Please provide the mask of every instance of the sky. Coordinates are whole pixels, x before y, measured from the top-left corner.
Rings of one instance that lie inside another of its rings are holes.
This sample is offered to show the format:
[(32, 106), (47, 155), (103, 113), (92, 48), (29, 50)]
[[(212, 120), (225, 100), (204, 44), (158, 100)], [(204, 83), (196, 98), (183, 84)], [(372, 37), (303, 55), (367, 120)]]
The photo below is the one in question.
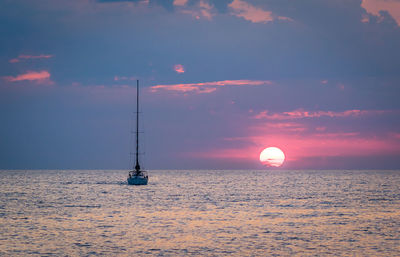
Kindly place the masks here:
[(155, 0), (35, 0), (0, 0), (0, 169), (129, 169), (131, 164), (133, 116), (135, 110), (136, 80), (140, 80), (141, 92), (141, 165), (148, 169), (270, 169), (259, 162), (259, 155), (264, 148), (271, 146), (281, 148), (287, 158), (280, 169), (400, 169), (400, 0)]

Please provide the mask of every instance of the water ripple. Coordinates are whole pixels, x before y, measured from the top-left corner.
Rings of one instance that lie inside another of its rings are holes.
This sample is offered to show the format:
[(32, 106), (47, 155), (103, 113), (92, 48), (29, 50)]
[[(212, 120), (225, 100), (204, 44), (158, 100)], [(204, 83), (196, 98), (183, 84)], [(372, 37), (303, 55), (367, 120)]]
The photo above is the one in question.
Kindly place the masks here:
[(145, 187), (128, 186), (126, 182), (126, 171), (0, 171), (0, 256), (99, 256), (317, 256), (400, 256), (400, 171), (156, 171), (150, 172), (150, 184)]

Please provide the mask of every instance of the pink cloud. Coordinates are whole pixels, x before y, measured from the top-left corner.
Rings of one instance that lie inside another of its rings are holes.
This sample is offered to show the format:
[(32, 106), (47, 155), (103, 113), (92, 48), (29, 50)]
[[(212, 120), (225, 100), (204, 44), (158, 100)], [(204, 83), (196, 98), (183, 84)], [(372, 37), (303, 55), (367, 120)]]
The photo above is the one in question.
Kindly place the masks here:
[(48, 59), (53, 57), (53, 55), (48, 55), (43, 54), (35, 56), (33, 55), (20, 55), (16, 58), (14, 58), (8, 61), (11, 63), (15, 63), (20, 62), (20, 61), (26, 59), (24, 60), (29, 59)]
[[(207, 1), (201, 0), (200, 0), (197, 5), (191, 8), (187, 8), (180, 10), (181, 13), (188, 14), (192, 16), (196, 19), (204, 18), (204, 19), (208, 20), (212, 20), (213, 14), (213, 6), (208, 3)], [(180, 3), (184, 1), (182, 1), (177, 1), (177, 3)], [(184, 6), (185, 5), (180, 5), (180, 6)], [(177, 5), (179, 6), (179, 4), (175, 4)], [(186, 1), (185, 4), (186, 6)]]
[(48, 71), (44, 70), (42, 71), (37, 72), (33, 71), (28, 71), (27, 73), (15, 76), (15, 77), (10, 76), (4, 77), (5, 80), (10, 82), (27, 81), (47, 82), (51, 82), (49, 81), (50, 77), (50, 73)]
[(178, 84), (166, 85), (160, 85), (152, 86), (151, 89), (152, 92), (156, 92), (161, 89), (171, 91), (185, 92), (206, 93), (210, 93), (215, 91), (216, 87), (227, 86), (254, 86), (272, 84), (272, 81), (250, 80), (226, 80), (222, 81), (207, 82), (199, 83)]
[(173, 5), (178, 6), (185, 6), (187, 4), (188, 0), (174, 0), (173, 3)]
[[(368, 12), (377, 16), (380, 16), (379, 11), (380, 11), (384, 10), (389, 12), (392, 17), (396, 20), (399, 25), (400, 23), (400, 2), (396, 0), (362, 0), (362, 2), (361, 6)], [(367, 22), (370, 20), (366, 17), (363, 17), (362, 20), (363, 22)]]
[[(243, 0), (234, 0), (228, 5), (230, 12), (230, 14), (235, 16), (249, 21), (255, 23), (267, 23), (272, 21), (275, 19), (285, 21), (293, 21), (291, 18), (282, 16), (275, 16), (272, 12), (255, 6)], [(178, 7), (179, 12), (190, 15), (196, 19), (200, 19), (203, 18), (207, 20), (211, 20), (216, 14), (215, 6), (206, 0), (200, 0), (197, 4), (193, 6), (187, 4), (189, 0), (174, 0), (173, 2), (174, 6)]]
[(212, 6), (210, 4), (202, 0), (201, 0), (199, 4), (201, 15), (207, 19), (210, 20), (212, 19), (212, 12), (211, 14)]
[(177, 91), (182, 92), (184, 93), (194, 91), (192, 92), (201, 93), (210, 93), (215, 91), (217, 89), (215, 88), (201, 87), (197, 85), (193, 84), (178, 84), (174, 85), (158, 85), (151, 87), (151, 91), (154, 92), (159, 91), (157, 90), (162, 89), (172, 91)]
[(339, 117), (352, 117), (364, 115), (375, 114), (382, 114), (390, 111), (378, 110), (347, 110), (342, 112), (326, 111), (307, 111), (300, 109), (289, 112), (275, 113), (270, 114), (268, 111), (263, 111), (252, 117), (256, 119), (279, 120), (285, 120), (296, 119), (309, 118), (332, 117), (330, 118)]
[(240, 0), (234, 0), (233, 2), (229, 4), (229, 6), (232, 10), (232, 14), (236, 16), (241, 17), (245, 19), (254, 23), (266, 23), (272, 21), (273, 21), (272, 12), (268, 11), (265, 11), (260, 8), (258, 8), (244, 1)]
[(298, 123), (288, 122), (284, 123), (268, 123), (263, 126), (266, 128), (279, 129), (280, 131), (297, 132), (302, 132), (306, 130), (307, 129), (305, 125)]
[[(231, 10), (231, 14), (244, 19), (250, 21), (254, 23), (265, 23), (273, 21), (274, 19), (273, 15), (271, 11), (267, 11), (260, 8), (258, 8), (242, 0), (234, 0), (233, 2), (228, 5), (229, 6)], [(293, 21), (293, 20), (287, 17), (278, 16), (279, 21), (280, 20)]]
[(184, 66), (180, 64), (176, 64), (175, 66), (174, 64), (174, 70), (179, 74), (184, 73), (185, 71), (184, 67), (182, 67)]

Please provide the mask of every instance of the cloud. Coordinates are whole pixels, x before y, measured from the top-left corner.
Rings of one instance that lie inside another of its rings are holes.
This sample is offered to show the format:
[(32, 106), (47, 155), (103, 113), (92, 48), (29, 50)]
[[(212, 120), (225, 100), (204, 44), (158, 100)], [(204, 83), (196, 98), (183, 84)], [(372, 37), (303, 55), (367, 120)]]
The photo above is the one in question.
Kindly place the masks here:
[(50, 77), (50, 73), (48, 71), (44, 70), (42, 71), (37, 72), (35, 71), (28, 71), (27, 73), (15, 76), (16, 77), (10, 76), (4, 77), (5, 80), (9, 82), (28, 81), (47, 82), (51, 82), (49, 81)]
[(97, 2), (103, 3), (107, 3), (120, 2), (147, 2), (143, 0), (97, 0)]
[(185, 70), (183, 66), (184, 65), (179, 64), (175, 64), (177, 65), (174, 65), (174, 69), (178, 74), (186, 72), (185, 71)]
[(173, 11), (174, 9), (174, 0), (97, 0), (97, 2), (102, 3), (111, 3), (128, 2), (139, 3), (143, 3), (150, 6), (154, 6), (155, 5), (164, 7), (165, 9), (169, 11)]
[(174, 6), (185, 6), (187, 4), (188, 0), (174, 0), (173, 3)]
[(151, 91), (154, 92), (158, 91), (158, 89), (163, 89), (171, 91), (177, 91), (185, 93), (187, 92), (206, 93), (211, 93), (215, 91), (216, 89), (217, 88), (207, 87), (203, 87), (203, 88), (199, 86), (190, 84), (178, 84), (174, 85), (159, 85), (151, 87)]
[(206, 2), (202, 0), (199, 3), (200, 11), (203, 17), (204, 17), (209, 20), (213, 19), (212, 18), (212, 14), (211, 11), (213, 7), (207, 2)]
[(259, 80), (225, 80), (223, 81), (206, 82), (200, 83), (177, 84), (167, 85), (160, 85), (152, 86), (151, 89), (152, 92), (156, 92), (161, 89), (171, 91), (176, 91), (186, 93), (186, 92), (205, 93), (210, 93), (216, 91), (217, 87), (226, 86), (248, 86), (269, 85), (273, 83), (271, 81)]
[[(396, 20), (397, 24), (400, 24), (400, 1), (396, 0), (362, 0), (362, 2), (361, 6), (368, 12), (375, 15), (380, 17), (382, 15), (381, 11), (385, 11), (389, 12), (392, 17)], [(369, 20), (364, 18), (363, 22), (367, 22)]]
[(39, 55), (20, 55), (16, 58), (10, 59), (9, 62), (11, 63), (15, 63), (19, 62), (23, 60), (32, 59), (48, 59), (53, 57), (53, 55), (50, 55), (43, 54)]
[(306, 130), (307, 129), (305, 125), (298, 123), (288, 122), (284, 122), (282, 123), (269, 123), (265, 124), (264, 128), (279, 129), (280, 131), (297, 132), (302, 132)]
[(213, 14), (213, 5), (210, 4), (210, 3), (203, 0), (199, 0), (196, 5), (193, 5), (189, 8), (181, 9), (180, 12), (186, 14), (188, 14), (197, 19), (203, 18), (207, 20), (212, 20)]
[(210, 3), (214, 5), (217, 10), (221, 13), (223, 13), (227, 12), (228, 8), (228, 5), (234, 1), (232, 0), (210, 0)]
[(113, 3), (124, 2), (143, 3), (149, 6), (159, 5), (172, 12), (175, 8), (173, 7), (184, 8), (186, 9), (180, 9), (180, 12), (190, 14), (197, 19), (204, 17), (208, 19), (212, 19), (212, 15), (211, 11), (215, 8), (219, 12), (224, 14), (227, 10), (229, 4), (234, 0), (97, 0), (97, 2), (102, 3)]
[(234, 0), (233, 2), (228, 5), (231, 9), (232, 11), (232, 15), (243, 18), (254, 23), (265, 23), (269, 22), (274, 20), (273, 19), (272, 12), (263, 10), (264, 9), (258, 8), (244, 1), (240, 0)]
[(300, 109), (288, 112), (276, 113), (271, 114), (267, 111), (263, 111), (252, 117), (256, 119), (279, 120), (287, 120), (296, 119), (309, 118), (332, 117), (330, 118), (339, 117), (351, 117), (372, 114), (382, 114), (390, 111), (378, 110), (356, 110), (358, 109), (351, 110), (347, 110), (342, 112), (326, 111), (307, 111)]

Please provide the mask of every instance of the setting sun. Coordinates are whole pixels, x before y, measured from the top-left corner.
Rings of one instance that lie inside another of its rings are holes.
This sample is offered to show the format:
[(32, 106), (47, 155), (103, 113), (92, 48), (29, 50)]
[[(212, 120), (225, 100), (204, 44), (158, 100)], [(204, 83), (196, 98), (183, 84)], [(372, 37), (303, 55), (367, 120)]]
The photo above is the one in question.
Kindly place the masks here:
[(268, 147), (263, 150), (260, 155), (260, 162), (264, 165), (271, 167), (280, 167), (283, 163), (285, 159), (285, 156), (282, 150), (276, 147)]

